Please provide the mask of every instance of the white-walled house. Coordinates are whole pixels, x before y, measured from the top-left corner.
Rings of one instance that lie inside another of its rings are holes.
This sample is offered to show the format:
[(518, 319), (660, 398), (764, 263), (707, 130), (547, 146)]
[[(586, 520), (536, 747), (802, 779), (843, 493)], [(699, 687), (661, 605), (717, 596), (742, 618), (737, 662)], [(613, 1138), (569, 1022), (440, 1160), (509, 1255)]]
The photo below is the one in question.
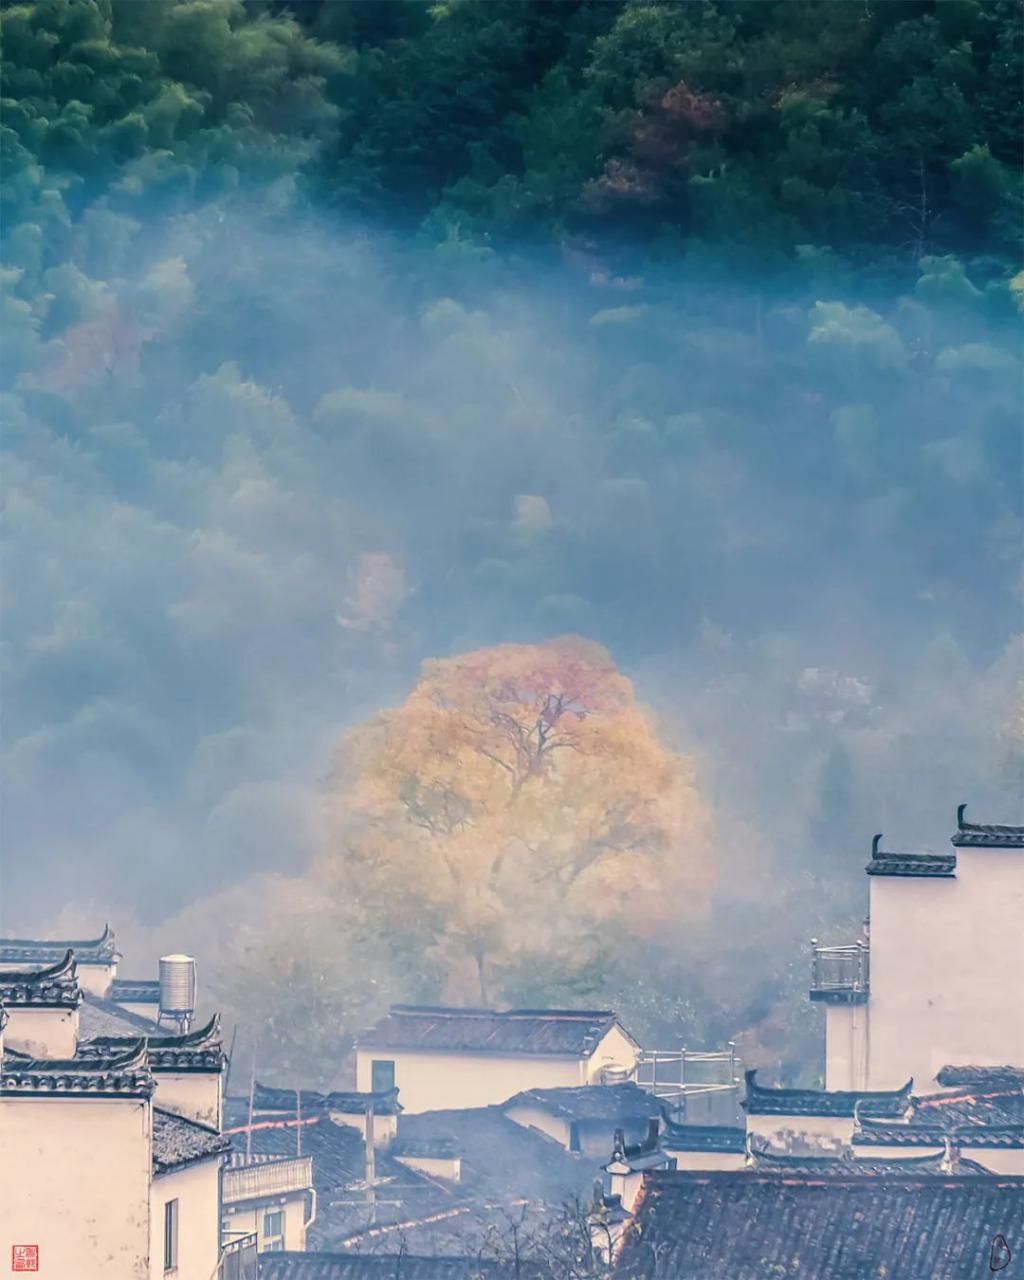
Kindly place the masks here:
[[(11, 953), (50, 956), (49, 945), (19, 941), (0, 952), (7, 961), (0, 976), (0, 1185), (0, 1258), (23, 1246), (42, 1280), (204, 1280), (246, 1274), (236, 1252), (233, 1272), (222, 1269), (221, 1170), (230, 1141), (221, 1134), (222, 1079), (225, 1062), (217, 1021), (186, 1035), (171, 1035), (111, 1002), (113, 938), (106, 929), (102, 941), (109, 972), (101, 983), (99, 960), (87, 966), (92, 989), (83, 992), (77, 961), (69, 949), (60, 960), (41, 968), (12, 968)], [(83, 1037), (83, 1010), (109, 1034)]]
[(162, 1280), (170, 1274), (176, 1280), (208, 1280), (217, 1275), (221, 1245), (220, 1198), (222, 1165), (230, 1142), (213, 1129), (153, 1106), (152, 1179), (150, 1189), (150, 1231), (149, 1236), (150, 1280)]
[(870, 1117), (895, 1122), (906, 1121), (912, 1106), (911, 1092), (913, 1081), (907, 1080), (900, 1089), (888, 1091), (830, 1091), (765, 1087), (758, 1084), (756, 1069), (746, 1071), (746, 1094), (742, 1105), (746, 1113), (746, 1135), (776, 1150), (799, 1153), (837, 1154), (849, 1147), (858, 1119)]
[(316, 1199), (311, 1156), (275, 1157), (234, 1152), (229, 1157), (222, 1184), (223, 1235), (226, 1241), (255, 1234), (259, 1252), (299, 1252), (306, 1250), (308, 1230), (316, 1218)]
[(611, 1011), (466, 1009), (449, 1007), (394, 1005), (386, 1016), (358, 1038), (356, 1046), (357, 1090), (365, 1092), (398, 1088), (404, 1110), (409, 1113), (500, 1104), (525, 1089), (581, 1086), (602, 1083), (607, 1078), (626, 1079), (634, 1073), (641, 1049)]
[[(813, 940), (812, 1000), (824, 1006), (826, 1017), (825, 1090), (769, 1089), (758, 1084), (754, 1072), (747, 1072), (746, 1141), (773, 1152), (834, 1154), (873, 1160), (934, 1159), (936, 1151), (964, 1152), (963, 1168), (980, 1167), (995, 1173), (1024, 1173), (1024, 972), (1024, 827), (966, 823), (961, 805), (951, 853), (899, 853), (882, 850), (880, 836), (875, 837), (867, 870), (870, 907), (863, 938), (843, 947), (821, 947)], [(680, 1167), (699, 1167), (681, 1152)]]
[[(223, 1078), (226, 1062), (221, 1041), (219, 1017), (215, 1016), (205, 1026), (181, 1035), (168, 1035), (162, 1032), (145, 1036), (149, 1064), (156, 1085), (154, 1105), (169, 1113), (176, 1114), (218, 1132), (222, 1125), (223, 1103)], [(125, 1041), (125, 1034), (94, 1036), (79, 1042), (78, 1055), (103, 1056)]]
[(14, 970), (44, 968), (62, 961), (69, 951), (73, 952), (81, 992), (103, 997), (110, 995), (122, 957), (116, 948), (114, 936), (108, 924), (100, 935), (88, 940), (46, 940), (15, 938), (0, 938), (0, 974)]
[(97, 1280), (114, 1275), (129, 1280), (149, 1280), (149, 1244), (153, 1081), (145, 1062), (144, 1044), (109, 1060), (39, 1059), (15, 1056), (7, 1039), (0, 1069), (0, 1218), (4, 1227), (0, 1243), (7, 1258), (17, 1244), (37, 1249), (40, 1280)]
[(868, 866), (870, 908), (865, 939), (841, 948), (814, 947), (815, 967), (811, 995), (826, 1011), (826, 1089), (881, 1090), (896, 1088), (910, 1075), (921, 1093), (938, 1089), (941, 1070), (952, 1065), (996, 1066), (1024, 1063), (1024, 896), (1024, 827), (966, 823), (961, 805), (951, 853), (898, 853), (883, 851), (876, 836)]
[(648, 1138), (651, 1121), (655, 1121), (660, 1131), (665, 1126), (664, 1107), (654, 1095), (632, 1082), (566, 1088), (532, 1089), (515, 1095), (503, 1104), (502, 1111), (509, 1119), (522, 1126), (542, 1133), (569, 1150), (605, 1160), (613, 1148), (617, 1135), (621, 1134), (625, 1143), (636, 1144)]

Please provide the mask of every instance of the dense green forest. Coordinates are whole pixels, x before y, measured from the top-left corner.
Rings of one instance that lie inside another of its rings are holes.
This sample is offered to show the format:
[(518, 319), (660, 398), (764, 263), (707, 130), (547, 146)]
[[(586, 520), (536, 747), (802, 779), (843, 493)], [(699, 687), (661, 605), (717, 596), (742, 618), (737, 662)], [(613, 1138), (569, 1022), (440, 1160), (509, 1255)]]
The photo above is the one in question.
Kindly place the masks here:
[(557, 0), (249, 0), (43, 0), (2, 4), (2, 147), (4, 543), (4, 924), (87, 932), (112, 914), (127, 955), (195, 948), (211, 995), (244, 1019), (258, 1006), (267, 1067), (329, 1081), (356, 1028), (390, 997), (439, 999), (452, 988), (439, 950), (446, 929), (399, 883), (387, 909), (414, 922), (406, 948), (379, 934), (380, 905), (342, 860), (328, 891), (311, 874), (326, 846), (323, 779), (341, 731), (407, 699), (425, 659), (574, 633), (608, 647), (666, 745), (693, 762), (695, 793), (709, 816), (709, 904), (656, 933), (604, 937), (586, 971), (529, 948), (493, 978), (496, 999), (613, 1001), (644, 1039), (712, 1045), (736, 1036), (750, 1061), (811, 1076), (819, 1032), (805, 996), (807, 937), (846, 942), (859, 925), (868, 840), (939, 845), (961, 800), (992, 821), (1019, 819), (1024, 800), (1021, 610), (1021, 6), (1008, 0)]
[(4, 209), (12, 262), (23, 267), (59, 261), (71, 221), (101, 192), (128, 210), (145, 201), (172, 208), (248, 181), (294, 176), (306, 199), (437, 237), (477, 237), (493, 245), (524, 237), (645, 238), (673, 251), (726, 248), (752, 261), (790, 260), (802, 246), (828, 247), (854, 260), (904, 270), (925, 253), (963, 253), (979, 259), (1011, 255), (1020, 224), (1022, 6), (1015, 0), (474, 0), (44, 0), (32, 4), (4, 2)]

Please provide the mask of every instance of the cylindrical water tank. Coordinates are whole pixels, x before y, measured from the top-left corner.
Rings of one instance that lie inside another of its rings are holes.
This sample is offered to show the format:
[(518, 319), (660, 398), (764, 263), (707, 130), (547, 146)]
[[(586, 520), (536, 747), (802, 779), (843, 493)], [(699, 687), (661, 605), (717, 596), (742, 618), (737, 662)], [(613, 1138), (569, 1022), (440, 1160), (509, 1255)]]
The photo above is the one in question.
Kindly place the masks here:
[(160, 1012), (179, 1016), (192, 1014), (195, 1010), (196, 996), (196, 962), (193, 957), (182, 954), (173, 954), (159, 958)]

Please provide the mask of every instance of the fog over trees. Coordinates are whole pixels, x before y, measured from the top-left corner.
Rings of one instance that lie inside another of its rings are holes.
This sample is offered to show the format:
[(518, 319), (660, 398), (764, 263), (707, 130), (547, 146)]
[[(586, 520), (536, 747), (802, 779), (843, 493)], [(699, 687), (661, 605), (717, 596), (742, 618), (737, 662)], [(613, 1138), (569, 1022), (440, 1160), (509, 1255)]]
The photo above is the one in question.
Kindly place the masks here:
[[(804, 998), (807, 938), (849, 939), (860, 925), (871, 834), (911, 849), (942, 844), (961, 800), (983, 821), (1024, 817), (1024, 578), (1021, 571), (1020, 7), (1004, 2), (546, 3), (529, 0), (296, 4), (207, 0), (44, 0), (2, 6), (4, 580), (0, 926), (6, 934), (115, 925), (130, 971), (168, 947), (198, 953), (205, 995), (259, 1031), (265, 1071), (328, 1083), (357, 1028), (393, 998), (615, 1003), (628, 1027), (654, 1043), (738, 1041), (752, 1063), (813, 1074), (814, 1014)], [(556, 765), (537, 767), (539, 725), (570, 737)]]

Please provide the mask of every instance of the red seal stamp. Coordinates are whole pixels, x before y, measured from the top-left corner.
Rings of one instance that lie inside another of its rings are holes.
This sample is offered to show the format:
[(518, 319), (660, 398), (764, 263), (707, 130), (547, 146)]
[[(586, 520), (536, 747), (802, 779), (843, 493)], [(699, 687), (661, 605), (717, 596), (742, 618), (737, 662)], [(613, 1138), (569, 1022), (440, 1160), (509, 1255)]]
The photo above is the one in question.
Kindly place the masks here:
[(39, 1272), (39, 1245), (19, 1244), (12, 1245), (11, 1264), (11, 1272)]

